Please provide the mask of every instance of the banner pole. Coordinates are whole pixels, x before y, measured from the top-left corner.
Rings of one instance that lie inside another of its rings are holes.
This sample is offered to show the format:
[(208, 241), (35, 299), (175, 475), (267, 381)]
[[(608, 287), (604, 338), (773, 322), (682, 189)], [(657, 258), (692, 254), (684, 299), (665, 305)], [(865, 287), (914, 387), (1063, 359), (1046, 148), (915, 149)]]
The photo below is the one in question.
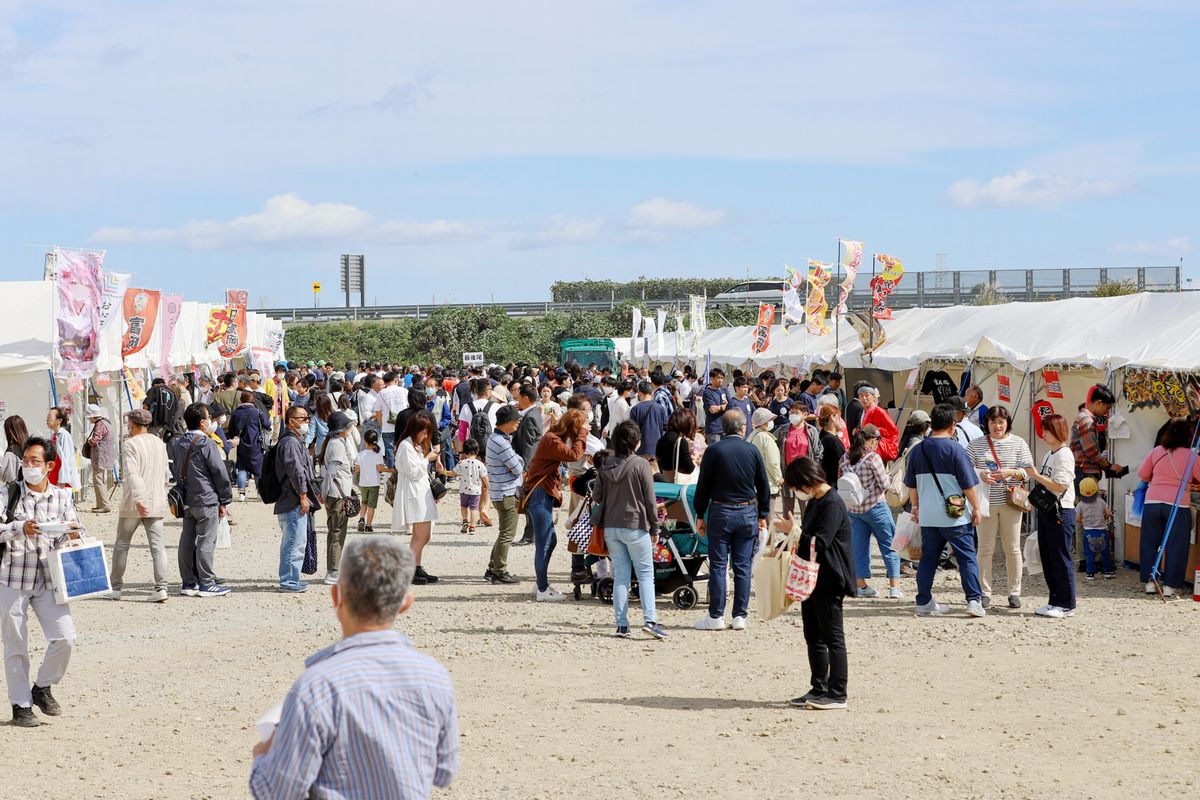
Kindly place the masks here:
[(842, 272), (840, 260), (842, 240), (838, 237), (837, 254), (835, 261), (836, 274), (838, 278), (837, 285), (837, 300), (834, 311), (835, 317), (835, 344), (834, 363), (840, 370), (840, 319), (842, 315), (840, 307), (841, 295)]

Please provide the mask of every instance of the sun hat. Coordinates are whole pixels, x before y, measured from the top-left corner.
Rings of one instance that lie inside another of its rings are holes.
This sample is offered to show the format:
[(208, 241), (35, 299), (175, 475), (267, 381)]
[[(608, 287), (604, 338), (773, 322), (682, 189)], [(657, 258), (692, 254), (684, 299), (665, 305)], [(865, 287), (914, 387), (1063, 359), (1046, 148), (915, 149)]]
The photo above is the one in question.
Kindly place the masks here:
[(1098, 484), (1095, 478), (1089, 477), (1081, 479), (1079, 486), (1079, 492), (1082, 497), (1091, 497), (1097, 494), (1099, 490)]
[(753, 413), (751, 419), (751, 427), (756, 428), (766, 424), (765, 430), (769, 431), (773, 429), (773, 421), (776, 415), (767, 408), (758, 408)]
[(328, 422), (328, 434), (333, 435), (339, 433), (350, 428), (352, 424), (350, 417), (343, 412), (339, 411), (330, 415)]
[(102, 411), (99, 405), (93, 404), (88, 404), (86, 407), (86, 417), (88, 420), (102, 418), (106, 415)]

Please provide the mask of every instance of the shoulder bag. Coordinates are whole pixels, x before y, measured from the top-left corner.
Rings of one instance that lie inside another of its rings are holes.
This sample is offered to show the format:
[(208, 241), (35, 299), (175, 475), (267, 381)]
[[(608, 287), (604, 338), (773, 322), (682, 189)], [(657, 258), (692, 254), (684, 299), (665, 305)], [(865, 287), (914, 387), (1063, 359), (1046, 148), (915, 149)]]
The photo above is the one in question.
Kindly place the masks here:
[(193, 451), (201, 436), (196, 436), (188, 447), (180, 477), (168, 490), (167, 497), (169, 509), (175, 518), (180, 519), (184, 516), (186, 493), (186, 479)]
[(672, 475), (671, 484), (685, 486), (697, 484), (699, 470), (695, 465), (691, 473), (684, 473), (679, 471), (679, 464), (682, 448), (687, 442), (685, 438), (680, 434), (677, 440), (675, 455), (675, 468)]
[[(1006, 481), (1005, 486), (1005, 499), (1007, 505), (1024, 513), (1032, 510), (1029, 500), (1029, 490), (1023, 485), (1009, 485)], [(987, 440), (989, 448), (999, 469), (1003, 468), (993, 443), (992, 438), (988, 435)]]
[(515, 495), (516, 513), (520, 514), (525, 513), (530, 498), (532, 494), (546, 479), (548, 475), (539, 479), (530, 487), (527, 490), (523, 482), (517, 486)]
[(938, 491), (944, 501), (944, 510), (948, 517), (956, 520), (961, 518), (966, 514), (967, 504), (966, 498), (962, 494), (946, 495), (929, 458), (924, 452), (924, 442), (919, 446), (927, 464), (930, 474), (934, 481)]
[[(1029, 503), (1040, 511), (1048, 513), (1059, 511), (1060, 497), (1039, 482), (1034, 487), (1029, 493)], [(1048, 464), (1053, 452), (1046, 456), (1041, 469), (1044, 475), (1048, 468)]]

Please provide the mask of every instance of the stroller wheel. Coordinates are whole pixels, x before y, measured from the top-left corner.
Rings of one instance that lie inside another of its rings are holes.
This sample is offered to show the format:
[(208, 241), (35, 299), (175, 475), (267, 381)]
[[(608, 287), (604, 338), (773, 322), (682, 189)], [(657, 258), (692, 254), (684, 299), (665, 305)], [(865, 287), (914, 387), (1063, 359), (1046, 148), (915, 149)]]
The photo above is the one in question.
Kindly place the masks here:
[(611, 604), (613, 600), (613, 592), (614, 582), (611, 577), (605, 577), (598, 581), (596, 587), (596, 595), (604, 604)]
[(697, 602), (698, 598), (697, 592), (690, 586), (684, 586), (675, 590), (673, 594), (673, 601), (676, 607), (682, 610), (688, 610), (694, 608)]
[(573, 588), (573, 596), (576, 601), (581, 600), (582, 596), (582, 588), (580, 584), (575, 584)]

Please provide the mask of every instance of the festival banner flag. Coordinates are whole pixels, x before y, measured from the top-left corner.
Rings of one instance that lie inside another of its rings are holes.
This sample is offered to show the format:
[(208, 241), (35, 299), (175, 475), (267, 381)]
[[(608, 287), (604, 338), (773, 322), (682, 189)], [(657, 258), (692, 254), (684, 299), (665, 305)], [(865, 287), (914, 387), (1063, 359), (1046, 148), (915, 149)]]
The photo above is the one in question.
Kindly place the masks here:
[(767, 303), (761, 303), (752, 346), (752, 352), (756, 355), (767, 350), (770, 343), (770, 330), (774, 320), (775, 305)]
[(1063, 399), (1062, 388), (1058, 372), (1053, 370), (1043, 370), (1042, 374), (1045, 384), (1045, 393), (1048, 398), (1057, 399)]
[(888, 320), (893, 318), (892, 311), (887, 305), (887, 299), (900, 281), (904, 273), (902, 265), (899, 260), (887, 255), (880, 254), (875, 257), (878, 264), (882, 267), (883, 271), (871, 280), (870, 285), (872, 292), (872, 315), (875, 319)]
[(150, 290), (135, 288), (128, 288), (124, 296), (123, 311), (125, 330), (122, 342), (122, 359), (142, 350), (149, 343), (158, 318), (161, 292), (154, 290)]
[(247, 343), (246, 339), (247, 313), (244, 306), (226, 307), (228, 319), (223, 336), (218, 345), (218, 351), (223, 358), (233, 358), (245, 350)]
[(127, 391), (129, 392), (132, 408), (140, 408), (146, 396), (146, 394), (143, 382), (127, 365), (123, 370)]
[(1011, 403), (1011, 387), (1009, 378), (1004, 375), (997, 375), (998, 389), (998, 397), (1001, 402)]
[(101, 290), (104, 253), (98, 252), (54, 248), (54, 265), (57, 276), (56, 282), (59, 302), (56, 319), (56, 347), (59, 358), (60, 374), (67, 379), (91, 377), (99, 350), (98, 344), (100, 325), (99, 311), (102, 300)]
[(919, 374), (919, 367), (911, 370), (906, 377), (905, 388), (906, 392), (911, 392), (915, 388)]
[(667, 325), (667, 319), (668, 313), (666, 309), (658, 309), (657, 314), (657, 349), (660, 354), (664, 349), (664, 337)]
[(128, 273), (104, 271), (102, 275), (101, 302), (99, 312), (100, 330), (105, 331), (116, 317), (116, 310), (121, 306), (125, 292), (129, 285), (132, 275)]
[(172, 368), (169, 355), (173, 341), (176, 326), (182, 309), (183, 297), (179, 295), (163, 295), (162, 304), (160, 335), (160, 354), (158, 370), (158, 377), (167, 380), (171, 376)]
[(640, 308), (632, 308), (632, 329), (631, 338), (634, 339), (640, 338), (642, 331), (642, 313)]
[(226, 289), (226, 305), (232, 307), (241, 306), (246, 307), (249, 305), (248, 300), (248, 290), (240, 289)]
[(800, 297), (800, 289), (804, 286), (805, 280), (796, 268), (785, 265), (785, 271), (787, 283), (787, 287), (783, 292), (783, 309), (782, 324), (785, 335), (792, 327), (803, 323), (805, 310), (804, 303)]
[(856, 277), (861, 265), (864, 243), (860, 241), (839, 240), (839, 263), (846, 274), (840, 285), (840, 295), (835, 315), (839, 316), (848, 312), (847, 302), (856, 282)]
[(826, 295), (826, 288), (832, 278), (831, 265), (824, 262), (809, 260), (807, 281), (808, 287), (805, 309), (806, 330), (811, 334), (821, 336), (828, 335), (831, 330), (826, 315), (828, 308), (828, 303)]
[(273, 361), (278, 362), (284, 359), (284, 332), (275, 330), (265, 332), (265, 343), (271, 350)]
[(706, 296), (689, 295), (689, 301), (692, 331), (700, 336), (707, 330), (706, 319)]

